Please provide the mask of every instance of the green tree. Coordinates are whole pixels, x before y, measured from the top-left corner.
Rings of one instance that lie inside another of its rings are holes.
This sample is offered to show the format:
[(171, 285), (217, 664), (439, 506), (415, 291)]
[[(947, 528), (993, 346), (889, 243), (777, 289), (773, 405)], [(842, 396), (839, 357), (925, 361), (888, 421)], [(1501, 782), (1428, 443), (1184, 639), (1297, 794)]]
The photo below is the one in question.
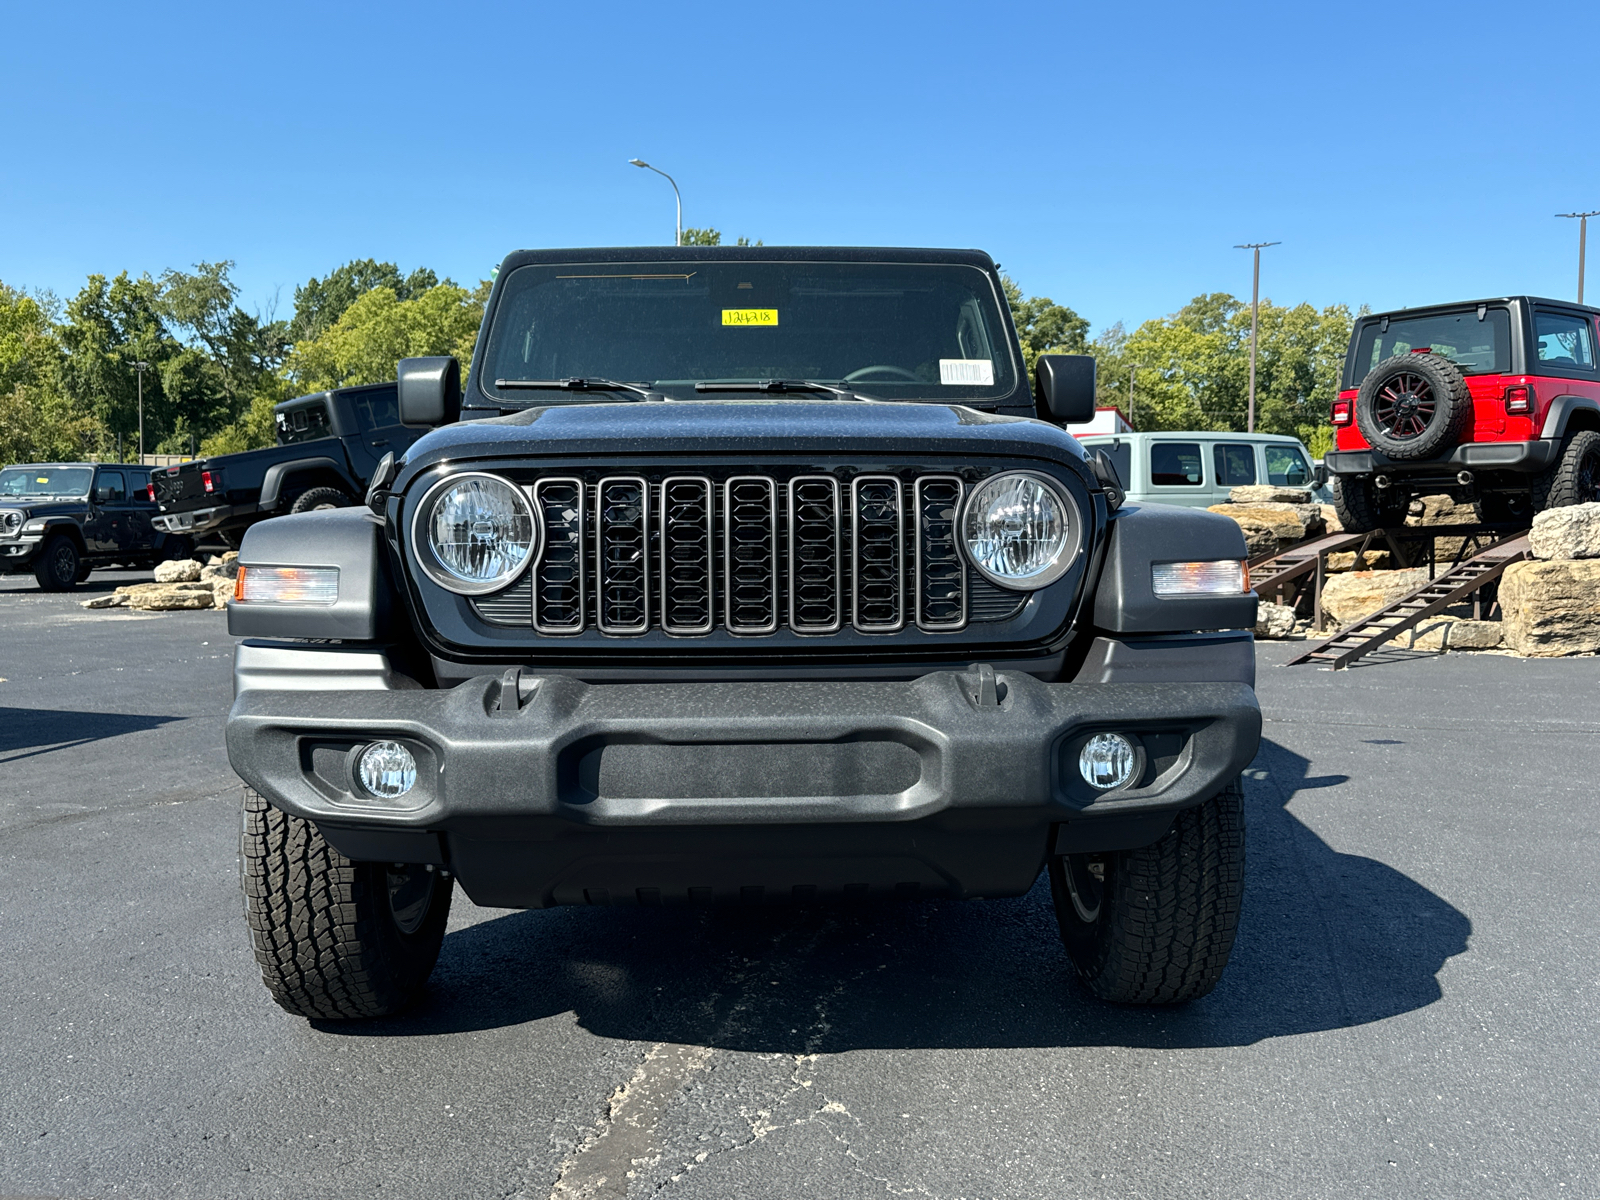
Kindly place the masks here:
[(285, 365), (288, 378), (301, 393), (394, 379), (398, 360), (405, 357), (450, 354), (469, 365), (488, 290), (486, 281), (471, 293), (447, 280), (402, 300), (390, 286), (379, 287), (360, 295), (322, 335), (297, 344)]
[(359, 297), (378, 288), (389, 288), (400, 301), (408, 300), (437, 285), (439, 281), (434, 272), (422, 267), (403, 277), (395, 264), (366, 259), (350, 261), (335, 269), (322, 279), (314, 277), (294, 291), (295, 310), (287, 332), (287, 340), (293, 344), (318, 338), (330, 328)]
[(160, 296), (163, 314), (170, 326), (187, 335), (190, 350), (163, 368), (163, 389), (174, 407), (174, 428), (181, 421), (187, 430), (208, 433), (237, 419), (280, 366), (288, 350), (287, 323), (246, 313), (235, 302), (239, 290), (229, 276), (233, 262), (196, 263), (194, 274), (170, 270), (162, 275)]
[(1048, 297), (1024, 297), (1020, 287), (1008, 274), (1001, 274), (1002, 286), (1022, 347), (1027, 372), (1030, 378), (1039, 355), (1048, 353), (1083, 354), (1088, 352), (1089, 322), (1070, 308), (1056, 303)]
[(0, 463), (79, 459), (94, 449), (102, 435), (94, 419), (75, 413), (59, 393), (59, 374), (63, 351), (46, 304), (0, 282)]
[[(718, 246), (722, 244), (722, 233), (713, 228), (686, 227), (682, 232), (681, 246)], [(764, 245), (763, 241), (758, 239), (753, 243), (746, 237), (740, 235), (735, 244), (742, 247)]]
[(61, 395), (76, 415), (92, 418), (104, 428), (109, 443), (120, 435), (130, 447), (139, 427), (139, 376), (133, 364), (141, 360), (152, 365), (144, 377), (145, 448), (149, 450), (171, 432), (176, 417), (183, 414), (170, 412), (162, 382), (162, 369), (185, 349), (172, 335), (163, 321), (159, 285), (147, 275), (132, 279), (125, 271), (109, 282), (103, 274), (92, 274), (82, 290), (66, 305), (64, 322), (58, 327), (63, 353), (59, 374)]

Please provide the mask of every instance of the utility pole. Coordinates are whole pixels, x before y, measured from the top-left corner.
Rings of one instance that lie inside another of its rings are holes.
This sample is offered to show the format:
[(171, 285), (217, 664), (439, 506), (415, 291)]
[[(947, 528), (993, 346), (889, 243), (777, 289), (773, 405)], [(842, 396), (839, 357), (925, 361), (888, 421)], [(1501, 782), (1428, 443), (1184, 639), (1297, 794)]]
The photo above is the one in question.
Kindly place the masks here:
[(144, 450), (144, 437), (142, 387), (144, 373), (151, 365), (146, 361), (136, 361), (131, 364), (138, 372), (138, 410), (139, 418), (138, 441), (138, 464), (143, 466)]
[(675, 245), (682, 246), (682, 225), (681, 194), (673, 178), (665, 172), (638, 158), (629, 159), (629, 164), (640, 168), (650, 170), (666, 178), (673, 188), (677, 202), (677, 215)]
[(1137, 370), (1143, 368), (1144, 364), (1130, 364), (1130, 372), (1128, 396), (1128, 423), (1132, 427), (1134, 412), (1134, 383)]
[(1580, 223), (1580, 236), (1577, 299), (1577, 303), (1584, 304), (1586, 241), (1586, 229), (1587, 219), (1592, 216), (1600, 216), (1600, 210), (1555, 214), (1558, 218), (1579, 219)]
[(1252, 320), (1251, 325), (1249, 391), (1247, 423), (1247, 432), (1254, 433), (1256, 390), (1260, 250), (1281, 243), (1275, 241), (1264, 243), (1240, 244), (1233, 248), (1252, 249), (1254, 260), (1252, 298)]

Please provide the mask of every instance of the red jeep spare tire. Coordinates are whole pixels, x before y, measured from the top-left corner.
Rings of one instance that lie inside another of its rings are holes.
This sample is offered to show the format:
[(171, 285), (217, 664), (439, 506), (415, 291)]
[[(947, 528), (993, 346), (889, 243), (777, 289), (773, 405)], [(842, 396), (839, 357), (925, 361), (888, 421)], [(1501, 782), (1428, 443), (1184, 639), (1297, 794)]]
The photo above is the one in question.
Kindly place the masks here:
[(1371, 446), (1394, 460), (1420, 460), (1448, 454), (1460, 441), (1472, 417), (1472, 402), (1464, 376), (1451, 360), (1432, 353), (1404, 353), (1379, 362), (1362, 382), (1356, 403), (1356, 421), (1361, 432)]

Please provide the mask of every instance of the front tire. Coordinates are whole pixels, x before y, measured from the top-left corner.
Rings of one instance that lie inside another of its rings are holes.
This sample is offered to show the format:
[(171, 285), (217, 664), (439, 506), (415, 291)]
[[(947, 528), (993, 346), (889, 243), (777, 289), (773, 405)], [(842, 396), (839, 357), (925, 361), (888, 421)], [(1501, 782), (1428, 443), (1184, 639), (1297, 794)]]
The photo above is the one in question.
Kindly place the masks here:
[(290, 509), (290, 514), (297, 514), (352, 506), (355, 502), (339, 489), (332, 487), (316, 487), (308, 490), (296, 498)]
[(424, 867), (350, 861), (325, 841), (312, 823), (273, 808), (255, 790), (245, 789), (240, 861), (246, 913), (256, 958), (266, 986), (278, 1004), (291, 1014), (318, 1019), (344, 1019), (388, 1016), (406, 1009), (420, 996), (442, 945), (454, 885), (444, 873)]
[(1242, 784), (1236, 779), (1209, 801), (1178, 813), (1171, 830), (1158, 843), (1135, 850), (1068, 856), (1051, 860), (1050, 879), (1061, 936), (1080, 979), (1095, 996), (1119, 1004), (1172, 1005), (1205, 996), (1216, 986), (1226, 966), (1236, 934), (1243, 892), (1245, 852)]
[(81, 555), (72, 539), (62, 534), (56, 534), (46, 541), (33, 564), (36, 579), (41, 590), (55, 592), (69, 591), (77, 586), (82, 565)]

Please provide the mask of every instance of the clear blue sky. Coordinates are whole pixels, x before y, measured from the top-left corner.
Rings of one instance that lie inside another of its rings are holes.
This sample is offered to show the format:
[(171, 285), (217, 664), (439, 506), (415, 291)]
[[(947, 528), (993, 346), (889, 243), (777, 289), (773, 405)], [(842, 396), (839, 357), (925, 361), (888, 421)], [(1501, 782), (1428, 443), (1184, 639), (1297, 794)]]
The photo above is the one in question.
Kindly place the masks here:
[[(0, 54), (11, 121), (0, 166), (0, 281), (72, 295), (89, 272), (148, 271), (231, 257), (248, 307), (291, 309), (294, 284), (360, 256), (476, 281), (513, 248), (670, 242), (674, 212), (667, 182), (625, 163), (638, 155), (674, 173), (684, 193), (686, 222), (776, 243), (977, 246), (991, 251), (1030, 293), (1045, 293), (1102, 325), (1163, 315), (1203, 290), (1249, 295), (1249, 258), (1233, 242), (1282, 240), (1264, 255), (1263, 293), (1277, 301), (1389, 306), (1525, 291), (1567, 297), (1575, 291), (1577, 228), (1552, 213), (1600, 205), (1592, 86), (1600, 53), (1600, 7), (1574, 2), (1538, 17), (1507, 4), (882, 3), (812, 0), (785, 4), (541, 4), (8, 5)], [(1592, 293), (1600, 298), (1600, 225)]]

